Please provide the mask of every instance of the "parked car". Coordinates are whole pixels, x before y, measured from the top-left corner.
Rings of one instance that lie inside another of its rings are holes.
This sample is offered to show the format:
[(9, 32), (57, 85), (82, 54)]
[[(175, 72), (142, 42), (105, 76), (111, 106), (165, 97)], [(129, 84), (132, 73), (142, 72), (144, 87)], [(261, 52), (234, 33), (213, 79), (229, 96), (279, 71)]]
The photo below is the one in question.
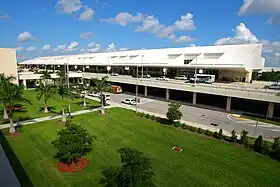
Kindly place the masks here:
[(135, 99), (126, 99), (121, 102), (122, 103), (132, 105), (136, 105), (136, 103)]
[(99, 93), (95, 92), (90, 92), (89, 91), (88, 96), (95, 97), (99, 97), (101, 95)]
[(156, 79), (156, 80), (167, 81), (168, 81), (168, 78), (164, 76), (162, 76), (157, 78)]
[[(105, 97), (105, 101), (110, 100), (110, 94), (102, 94), (103, 97)], [(100, 97), (100, 96), (99, 95), (99, 97)]]
[(143, 78), (151, 78), (151, 75), (147, 74), (145, 74), (144, 73)]
[(114, 72), (109, 75), (114, 76), (118, 76), (120, 74), (116, 73), (114, 73)]
[(273, 89), (280, 90), (280, 82), (276, 83), (273, 83), (275, 84), (265, 86), (264, 88), (267, 89)]
[(188, 78), (184, 75), (179, 75), (177, 76), (173, 79), (180, 80), (188, 80)]

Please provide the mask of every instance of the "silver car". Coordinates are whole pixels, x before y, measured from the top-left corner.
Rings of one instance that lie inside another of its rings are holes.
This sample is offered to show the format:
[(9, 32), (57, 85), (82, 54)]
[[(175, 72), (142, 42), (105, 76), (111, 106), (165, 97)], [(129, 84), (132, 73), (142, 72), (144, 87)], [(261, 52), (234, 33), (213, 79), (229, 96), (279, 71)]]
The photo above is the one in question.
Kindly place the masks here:
[(263, 88), (267, 89), (271, 89), (280, 90), (280, 81), (279, 83), (271, 84), (273, 85), (268, 85)]

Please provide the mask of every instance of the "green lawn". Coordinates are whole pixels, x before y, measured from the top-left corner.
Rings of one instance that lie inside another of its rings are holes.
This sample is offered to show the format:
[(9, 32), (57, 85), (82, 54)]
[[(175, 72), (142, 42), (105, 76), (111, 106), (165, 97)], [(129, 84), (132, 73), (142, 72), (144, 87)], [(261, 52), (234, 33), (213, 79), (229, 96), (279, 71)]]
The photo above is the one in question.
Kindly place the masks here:
[[(19, 107), (23, 108), (22, 109), (14, 113), (14, 119), (15, 121), (19, 121), (41, 117), (49, 116), (53, 115), (57, 115), (61, 113), (62, 106), (62, 102), (59, 96), (57, 95), (47, 101), (48, 106), (49, 110), (49, 113), (44, 113), (43, 110), (43, 100), (37, 100), (36, 95), (37, 95), (36, 91), (32, 90), (25, 90), (24, 93), (25, 97), (31, 101), (33, 105), (29, 105), (24, 103), (19, 103)], [(89, 100), (87, 100), (88, 107), (82, 107), (82, 103), (83, 99), (82, 98), (74, 99), (67, 98), (65, 99), (66, 103), (71, 103), (71, 112), (81, 110), (87, 109), (100, 106), (99, 105), (99, 103), (95, 101)], [(0, 116), (3, 116), (3, 108), (1, 105), (0, 110)], [(1, 125), (1, 120), (0, 123)]]
[[(116, 108), (110, 110), (108, 115), (102, 116), (97, 113), (90, 113), (83, 115), (75, 116), (73, 120), (87, 128), (90, 133), (97, 136), (97, 140), (94, 144), (93, 151), (87, 156), (92, 162), (89, 166), (80, 172), (74, 173), (63, 173), (58, 171), (56, 167), (57, 160), (53, 159), (54, 151), (53, 146), (49, 143), (55, 139), (57, 132), (64, 126), (53, 121), (49, 121), (22, 127), (20, 136), (14, 137), (7, 137), (8, 141), (26, 172), (35, 187), (58, 187), (62, 186), (81, 187), (101, 186), (98, 183), (101, 176), (101, 171), (111, 166), (116, 167), (120, 164), (119, 154), (117, 153), (117, 149), (128, 146), (131, 146), (141, 151), (152, 160), (152, 164), (155, 174), (154, 181), (157, 186), (165, 186), (169, 187), (186, 186), (279, 186), (280, 182), (280, 163), (268, 157), (250, 151), (242, 147), (200, 135), (195, 133), (187, 132), (167, 126), (136, 116), (132, 111)], [(170, 149), (175, 145), (184, 149), (182, 153), (175, 152)], [(8, 129), (4, 129), (4, 134), (6, 134)], [(23, 175), (22, 171), (19, 175)]]

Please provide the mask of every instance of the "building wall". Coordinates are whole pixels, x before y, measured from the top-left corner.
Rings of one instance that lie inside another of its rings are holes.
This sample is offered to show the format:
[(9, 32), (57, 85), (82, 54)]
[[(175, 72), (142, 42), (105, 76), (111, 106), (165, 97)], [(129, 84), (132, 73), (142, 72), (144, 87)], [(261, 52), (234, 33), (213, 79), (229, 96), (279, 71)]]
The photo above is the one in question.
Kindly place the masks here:
[(219, 80), (224, 81), (244, 81), (246, 80), (246, 76), (247, 72), (243, 71), (235, 71), (223, 69), (221, 71), (220, 69), (219, 76)]
[(16, 77), (15, 83), (18, 84), (18, 79), (17, 64), (16, 55), (16, 51), (15, 49), (5, 48), (0, 48), (0, 73), (4, 73), (7, 76), (12, 76)]

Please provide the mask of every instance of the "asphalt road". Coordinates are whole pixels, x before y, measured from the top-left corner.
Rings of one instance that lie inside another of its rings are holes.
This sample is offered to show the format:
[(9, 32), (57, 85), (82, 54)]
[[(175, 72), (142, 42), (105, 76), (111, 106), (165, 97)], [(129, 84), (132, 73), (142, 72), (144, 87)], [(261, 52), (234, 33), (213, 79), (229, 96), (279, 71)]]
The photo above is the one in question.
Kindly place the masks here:
[[(248, 131), (250, 136), (257, 136), (262, 135), (264, 138), (269, 139), (280, 136), (280, 126), (272, 125), (260, 122), (259, 121), (258, 125), (256, 129), (256, 121), (237, 118), (232, 116), (232, 114), (224, 112), (207, 109), (199, 107), (195, 107), (186, 105), (182, 105), (180, 109), (183, 114), (183, 120), (185, 120), (194, 123), (206, 125), (210, 125), (211, 123), (215, 123), (219, 125), (219, 127), (229, 132), (233, 130), (237, 131), (238, 133), (245, 129)], [(137, 106), (141, 109), (152, 112), (160, 114), (166, 114), (168, 107), (168, 102), (160, 100), (152, 99), (148, 98), (140, 97), (140, 104)], [(122, 94), (117, 95), (111, 94), (111, 101), (117, 103), (121, 103), (122, 100), (129, 98), (136, 98), (132, 95)]]

